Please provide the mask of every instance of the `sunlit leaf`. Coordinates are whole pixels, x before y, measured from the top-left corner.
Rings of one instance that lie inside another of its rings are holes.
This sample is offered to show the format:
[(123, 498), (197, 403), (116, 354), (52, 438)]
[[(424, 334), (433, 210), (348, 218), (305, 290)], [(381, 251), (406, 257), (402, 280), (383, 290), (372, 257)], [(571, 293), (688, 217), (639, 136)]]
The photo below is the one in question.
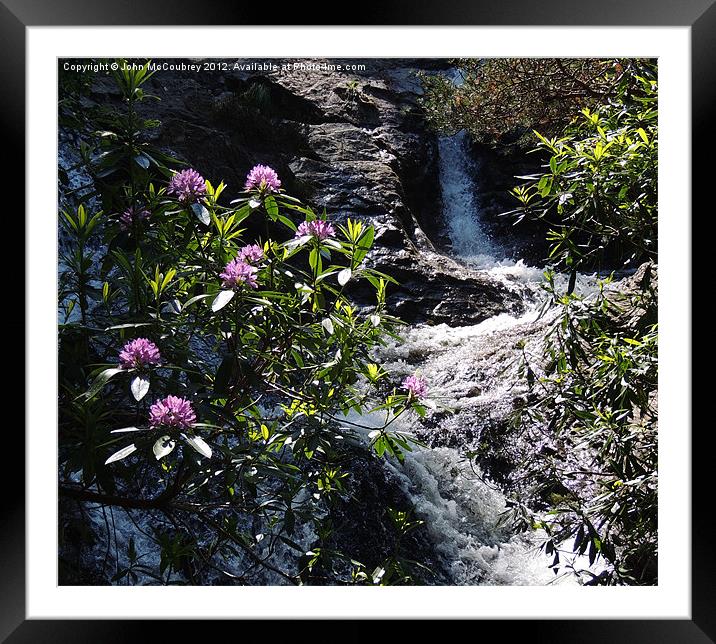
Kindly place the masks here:
[(212, 451), (208, 444), (202, 439), (196, 436), (189, 436), (182, 434), (188, 444), (196, 451), (203, 456), (210, 459), (212, 455)]
[(175, 447), (176, 443), (172, 440), (170, 436), (163, 436), (154, 443), (152, 450), (157, 460), (159, 460), (173, 451)]
[(135, 400), (140, 401), (147, 393), (149, 391), (150, 383), (149, 379), (145, 376), (139, 375), (132, 379), (130, 387), (132, 395), (134, 396)]
[(112, 377), (124, 371), (122, 368), (109, 368), (98, 374), (87, 391), (84, 395), (85, 398), (89, 399), (96, 395)]
[(216, 312), (223, 308), (232, 300), (235, 295), (235, 291), (231, 290), (224, 290), (219, 292), (219, 293), (213, 301), (211, 307), (212, 311)]
[(191, 208), (194, 214), (201, 223), (205, 225), (209, 225), (211, 221), (210, 215), (208, 211), (204, 205), (197, 203), (192, 204)]
[(350, 268), (345, 268), (338, 273), (337, 278), (338, 283), (342, 286), (345, 286), (351, 278), (352, 272)]
[(125, 458), (130, 455), (137, 450), (136, 444), (132, 444), (116, 452), (105, 461), (105, 465), (113, 462), (121, 460)]

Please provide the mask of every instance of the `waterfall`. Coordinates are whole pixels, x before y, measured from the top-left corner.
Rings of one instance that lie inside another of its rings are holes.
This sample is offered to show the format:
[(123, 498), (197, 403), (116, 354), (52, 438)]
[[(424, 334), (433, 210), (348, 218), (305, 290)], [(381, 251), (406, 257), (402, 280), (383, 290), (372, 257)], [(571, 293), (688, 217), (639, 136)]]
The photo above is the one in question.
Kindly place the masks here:
[[(438, 137), (439, 177), (441, 191), (443, 220), (446, 225), (454, 254), (477, 268), (488, 268), (501, 264), (500, 259), (504, 259), (504, 253), (490, 236), (481, 217), (481, 209), (477, 193), (477, 177), (479, 173), (479, 163), (471, 156), (469, 148), (469, 135), (464, 129), (453, 135)], [(462, 85), (464, 79), (459, 68), (452, 68), (446, 75), (456, 87)]]
[[(468, 132), (462, 130), (454, 135), (438, 137), (438, 158), (442, 213), (451, 248), (451, 256), (511, 288), (518, 287), (527, 306), (520, 317), (504, 313), (472, 326), (416, 325), (403, 334), (404, 342), (392, 342), (378, 352), (380, 360), (397, 381), (417, 370), (428, 380), (432, 391), (452, 413), (442, 414), (438, 423), (428, 430), (417, 417), (404, 417), (398, 420), (396, 429), (431, 437), (432, 447), (407, 453), (404, 464), (385, 462), (415, 506), (416, 515), (424, 521), (435, 550), (441, 556), (452, 585), (534, 585), (579, 583), (576, 577), (562, 570), (557, 576), (549, 567), (551, 560), (538, 547), (545, 534), (539, 531), (517, 534), (498, 522), (508, 503), (502, 491), (485, 481), (478, 467), (463, 453), (479, 440), (486, 415), (493, 419), (506, 418), (512, 410), (512, 400), (524, 385), (515, 367), (514, 344), (533, 333), (538, 316), (537, 310), (544, 294), (540, 286), (544, 270), (510, 258), (511, 251), (490, 235), (479, 198), (481, 163), (471, 152)], [(584, 295), (596, 290), (595, 276), (579, 275), (575, 291)], [(457, 86), (463, 81), (458, 69), (447, 74)], [(597, 570), (581, 557), (573, 558), (580, 568)], [(566, 288), (566, 278), (558, 275), (556, 283)]]
[[(544, 536), (543, 532), (515, 534), (506, 526), (500, 524), (500, 517), (506, 508), (506, 499), (500, 491), (482, 480), (478, 469), (467, 461), (457, 449), (445, 447), (418, 448), (406, 453), (404, 463), (398, 463), (395, 459), (385, 460), (385, 466), (411, 501), (417, 518), (423, 521), (430, 541), (450, 585), (502, 585), (521, 586), (577, 584), (575, 577), (562, 571), (557, 575), (548, 567), (552, 560), (539, 549), (539, 538)], [(364, 424), (380, 426), (382, 418), (370, 414), (359, 417), (352, 416), (351, 420)], [(395, 430), (410, 432), (412, 422), (405, 416), (396, 421)]]
[(489, 267), (495, 265), (501, 252), (489, 235), (482, 221), (475, 177), (479, 170), (478, 164), (470, 155), (468, 147), (468, 134), (463, 130), (452, 136), (443, 136), (438, 138), (439, 166), (439, 175), (441, 190), (443, 219), (446, 224), (454, 253), (461, 258), (478, 267)]

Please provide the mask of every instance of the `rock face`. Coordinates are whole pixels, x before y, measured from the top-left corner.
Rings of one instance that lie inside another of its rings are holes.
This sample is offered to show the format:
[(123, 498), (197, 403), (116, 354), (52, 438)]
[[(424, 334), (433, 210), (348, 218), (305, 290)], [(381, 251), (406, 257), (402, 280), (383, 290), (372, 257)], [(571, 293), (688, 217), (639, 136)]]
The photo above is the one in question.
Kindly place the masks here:
[(473, 158), (478, 161), (480, 180), (475, 198), (480, 203), (482, 220), (494, 237), (498, 239), (507, 248), (518, 249), (519, 257), (531, 264), (541, 265), (549, 252), (547, 237), (548, 226), (541, 220), (524, 221), (519, 225), (515, 225), (515, 218), (507, 214), (520, 204), (509, 192), (516, 186), (527, 182), (517, 178), (543, 173), (544, 159), (519, 148), (508, 147), (502, 148), (493, 148), (476, 143), (470, 143)]
[[(152, 90), (161, 100), (142, 103), (146, 117), (160, 119), (161, 125), (155, 132), (155, 144), (181, 158), (210, 178), (227, 182), (226, 198), (236, 198), (250, 167), (260, 162), (276, 168), (287, 191), (337, 220), (353, 217), (376, 225), (376, 248), (369, 259), (376, 268), (396, 278), (401, 284), (388, 293), (392, 312), (409, 322), (475, 323), (501, 312), (517, 312), (520, 308), (519, 296), (477, 272), (469, 270), (437, 252), (430, 239), (438, 239), (442, 227), (436, 137), (425, 128), (418, 99), (421, 90), (418, 74), (448, 68), (446, 60), (345, 60), (277, 61), (279, 71), (227, 71), (220, 74), (157, 72), (150, 81)], [(111, 83), (98, 83), (94, 97), (97, 102), (113, 100)]]

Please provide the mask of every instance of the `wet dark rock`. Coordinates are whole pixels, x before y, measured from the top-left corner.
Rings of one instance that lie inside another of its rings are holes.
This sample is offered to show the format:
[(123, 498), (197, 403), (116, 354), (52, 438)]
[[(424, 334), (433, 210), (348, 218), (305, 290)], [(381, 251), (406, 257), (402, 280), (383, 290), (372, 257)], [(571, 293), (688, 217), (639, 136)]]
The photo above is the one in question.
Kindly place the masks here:
[(658, 265), (652, 262), (646, 262), (638, 267), (634, 274), (622, 280), (619, 288), (609, 299), (616, 307), (614, 314), (617, 325), (623, 328), (631, 329), (639, 333), (643, 333), (647, 327), (658, 322)]
[(341, 552), (350, 553), (351, 557), (364, 564), (369, 574), (397, 551), (400, 558), (422, 562), (432, 573), (418, 567), (411, 571), (422, 584), (447, 583), (446, 574), (425, 529), (420, 527), (399, 540), (398, 532), (385, 508), (407, 511), (412, 509), (412, 502), (395, 478), (379, 459), (361, 449), (356, 449), (348, 468), (349, 474), (347, 486), (350, 490), (350, 495), (337, 500), (331, 511), (333, 530), (330, 539), (330, 546)]
[(534, 218), (529, 218), (518, 222), (516, 216), (512, 213), (520, 203), (509, 193), (515, 186), (524, 184), (527, 180), (517, 178), (537, 174), (543, 171), (543, 159), (534, 154), (526, 154), (526, 150), (509, 146), (501, 148), (493, 148), (475, 142), (471, 146), (472, 155), (476, 161), (480, 177), (476, 199), (480, 205), (482, 221), (494, 238), (499, 239), (503, 247), (513, 250), (515, 258), (521, 258), (531, 265), (543, 265), (550, 249), (546, 241), (547, 224)]

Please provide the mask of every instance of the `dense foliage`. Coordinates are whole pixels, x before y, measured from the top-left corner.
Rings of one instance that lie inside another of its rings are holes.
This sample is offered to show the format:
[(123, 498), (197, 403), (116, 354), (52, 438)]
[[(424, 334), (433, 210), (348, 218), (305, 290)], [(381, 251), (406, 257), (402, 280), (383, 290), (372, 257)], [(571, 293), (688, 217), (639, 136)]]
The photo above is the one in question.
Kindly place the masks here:
[[(556, 312), (545, 336), (541, 353), (531, 356), (523, 349), (522, 373), (530, 384), (530, 397), (516, 412), (516, 426), (532, 444), (542, 446), (524, 465), (526, 485), (520, 490), (510, 514), (519, 529), (544, 528), (549, 536), (544, 544), (547, 554), (554, 554), (553, 567), (567, 566), (585, 578), (587, 583), (614, 584), (654, 584), (657, 580), (657, 405), (658, 361), (657, 298), (652, 265), (646, 265), (640, 283), (627, 293), (610, 290), (610, 280), (603, 280), (596, 296), (588, 297), (560, 293), (554, 283), (554, 275), (548, 272), (546, 287)], [(601, 557), (605, 565), (597, 577), (585, 570), (587, 563), (574, 560), (572, 554), (587, 555), (590, 564)]]
[(459, 59), (452, 61), (459, 74), (458, 83), (443, 75), (423, 75), (425, 93), (423, 104), (429, 122), (439, 130), (450, 133), (463, 129), (467, 130), (475, 140), (489, 144), (502, 144), (516, 143), (528, 145), (532, 130), (537, 129), (548, 137), (558, 134), (579, 109), (605, 103), (610, 98), (619, 94), (621, 85), (633, 77), (633, 66), (640, 62), (633, 59), (565, 58), (495, 58), (491, 59)]
[(633, 75), (622, 81), (617, 96), (593, 109), (584, 108), (560, 135), (549, 139), (536, 131), (539, 142), (536, 151), (548, 155), (548, 171), (526, 178), (528, 182), (512, 191), (520, 202), (519, 217), (539, 217), (549, 224), (550, 259), (559, 267), (574, 271), (592, 269), (619, 262), (632, 265), (640, 261), (657, 259), (657, 177), (658, 155), (657, 119), (658, 115), (656, 66), (650, 63), (632, 67)]
[[(544, 288), (548, 296), (541, 313), (549, 322), (536, 350), (526, 341), (519, 343), (520, 370), (530, 393), (516, 405), (513, 428), (502, 440), (525, 443), (524, 460), (515, 466), (520, 474), (507, 491), (513, 496), (504, 517), (518, 530), (544, 530), (543, 549), (553, 557), (553, 571), (570, 570), (588, 584), (657, 584), (657, 411), (658, 343), (656, 267), (657, 253), (657, 222), (658, 88), (655, 60), (546, 59), (503, 59), (481, 61), (456, 61), (462, 77), (460, 85), (443, 76), (427, 77), (425, 105), (431, 122), (443, 131), (468, 130), (476, 140), (493, 144), (517, 139), (533, 128), (534, 152), (545, 162), (538, 173), (518, 178), (523, 182), (511, 191), (520, 205), (509, 214), (519, 222), (540, 219), (548, 224), (549, 261)], [(585, 297), (574, 292), (578, 272), (637, 267), (640, 280), (618, 288), (611, 277), (600, 280), (597, 293)], [(564, 287), (556, 274), (566, 271), (569, 277)], [(595, 563), (599, 573), (588, 570)]]
[[(332, 547), (331, 504), (348, 494), (349, 464), (358, 451), (403, 459), (412, 437), (392, 430), (391, 423), (408, 410), (424, 413), (426, 382), (415, 376), (391, 385), (387, 372), (371, 360), (370, 349), (394, 334), (399, 321), (385, 312), (386, 287), (392, 278), (363, 266), (375, 236), (373, 228), (353, 219), (333, 223), (286, 193), (273, 169), (259, 164), (249, 172), (240, 198), (223, 204), (224, 183), (213, 183), (151, 146), (149, 133), (156, 123), (141, 118), (137, 106), (155, 98), (142, 89), (152, 73), (146, 67), (121, 63), (113, 75), (121, 98), (120, 106), (93, 116), (94, 133), (82, 144), (81, 159), (92, 185), (76, 208), (61, 211), (60, 322), (59, 328), (60, 494), (68, 514), (75, 501), (101, 508), (108, 533), (120, 511), (159, 552), (157, 568), (148, 565), (148, 552), (130, 540), (112, 572), (113, 583), (262, 583), (403, 583), (416, 581), (400, 549), (400, 539), (420, 525), (402, 508), (385, 508), (386, 519), (394, 525), (395, 544), (386, 560), (371, 568)], [(375, 307), (359, 312), (345, 293), (358, 280), (365, 280), (375, 290)], [(246, 239), (244, 221), (262, 221), (260, 239)], [(61, 578), (71, 579), (71, 562), (61, 560)], [(360, 415), (372, 414), (369, 432)], [(60, 540), (72, 539), (63, 529)]]
[[(513, 190), (521, 205), (517, 216), (549, 218), (550, 258), (556, 267), (569, 270), (571, 278), (564, 294), (555, 285), (553, 270), (545, 273), (550, 306), (556, 307), (555, 319), (544, 338), (541, 357), (524, 355), (523, 371), (533, 391), (528, 403), (518, 410), (518, 420), (536, 445), (547, 441), (549, 445), (527, 467), (534, 483), (514, 506), (518, 525), (542, 526), (550, 536), (544, 547), (554, 555), (554, 569), (560, 566), (560, 552), (586, 553), (591, 564), (599, 557), (605, 562), (604, 570), (589, 583), (650, 584), (657, 583), (657, 415), (658, 347), (656, 267), (657, 249), (657, 97), (656, 64), (645, 63), (632, 66), (633, 76), (623, 82), (616, 97), (592, 110), (585, 108), (559, 137), (548, 139), (537, 132), (538, 149), (549, 151), (549, 160), (543, 172)], [(573, 292), (577, 270), (609, 265), (631, 265), (644, 260), (651, 262), (640, 269), (640, 281), (621, 292), (610, 285), (611, 279), (600, 281), (598, 294), (586, 298)], [(546, 496), (550, 510), (538, 519), (526, 506), (536, 507)], [(578, 572), (586, 566), (568, 562)]]

